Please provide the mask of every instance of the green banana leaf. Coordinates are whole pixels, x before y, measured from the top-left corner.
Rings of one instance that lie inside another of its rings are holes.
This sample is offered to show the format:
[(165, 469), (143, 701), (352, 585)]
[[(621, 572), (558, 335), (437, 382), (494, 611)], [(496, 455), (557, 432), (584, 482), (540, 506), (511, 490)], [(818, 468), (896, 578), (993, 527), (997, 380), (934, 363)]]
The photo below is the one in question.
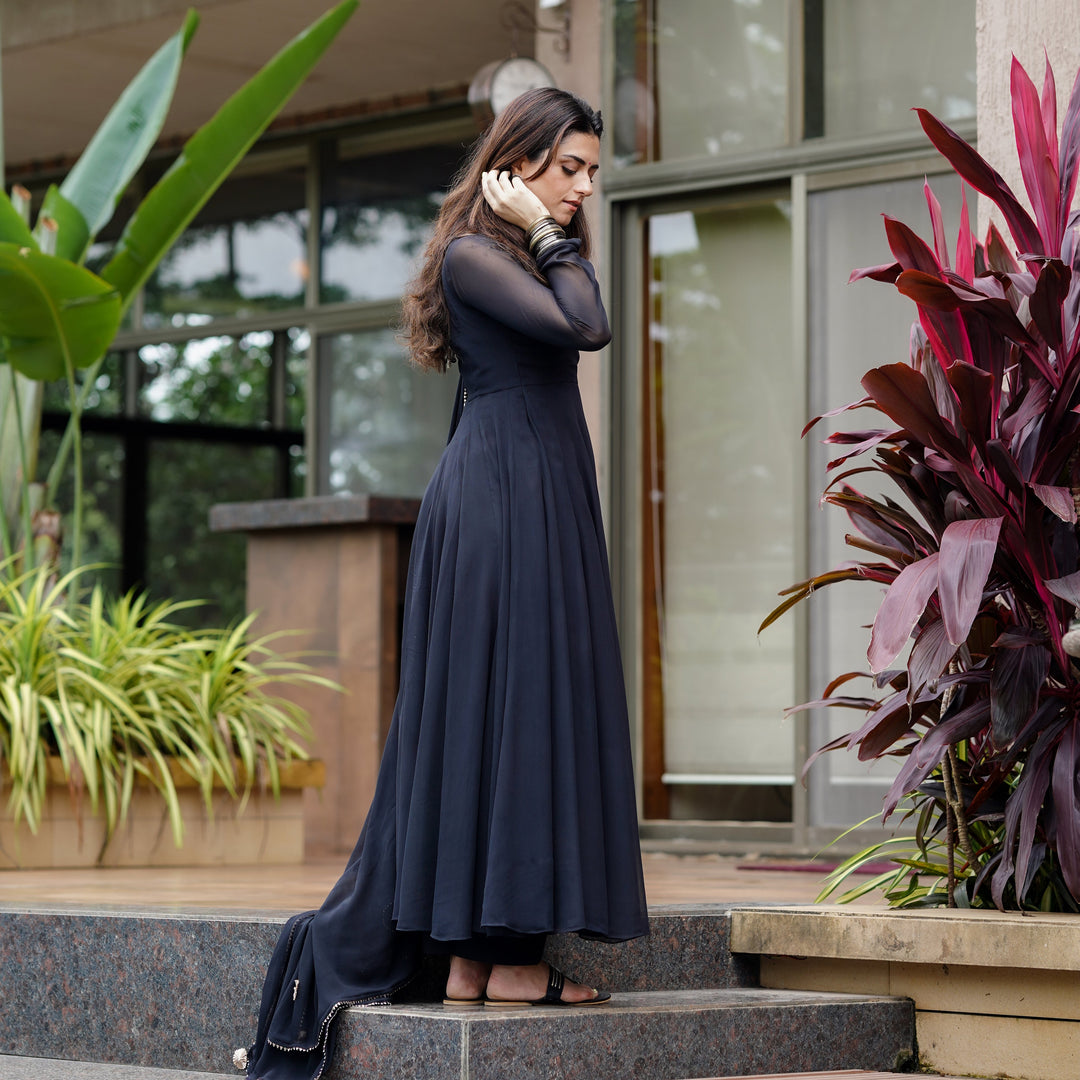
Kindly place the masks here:
[(25, 494), (22, 463), (24, 454), (28, 473), (31, 477), (36, 470), (39, 444), (41, 409), (44, 387), (43, 383), (21, 376), (10, 365), (2, 364), (0, 368), (0, 555), (7, 559), (17, 547), (21, 536), (20, 512)]
[(158, 138), (172, 101), (183, 57), (199, 23), (199, 16), (190, 10), (181, 29), (162, 45), (124, 90), (60, 187), (60, 193), (81, 215), (88, 231), (81, 250), (70, 251), (67, 243), (60, 250), (75, 262), (82, 262), (89, 242), (111, 218), (119, 199)]
[[(41, 250), (80, 264), (89, 244), (90, 236), (86, 221), (81, 211), (64, 196), (55, 184), (49, 187), (40, 209), (36, 230), (36, 236)], [(43, 223), (49, 218), (57, 225), (55, 243), (51, 248), (46, 242), (43, 234), (47, 226)]]
[(31, 248), (36, 250), (38, 245), (22, 216), (15, 208), (6, 194), (0, 189), (0, 242), (8, 242)]
[(120, 326), (121, 300), (115, 289), (88, 270), (63, 259), (9, 243), (0, 243), (0, 294), (5, 300), (0, 306), (0, 361), (31, 378), (48, 381), (64, 377), (68, 361), (74, 369), (88, 366), (104, 354)]
[(344, 0), (292, 41), (236, 93), (188, 140), (176, 162), (151, 190), (134, 213), (101, 276), (120, 291), (125, 309), (170, 247), (314, 67), (358, 5), (358, 0)]

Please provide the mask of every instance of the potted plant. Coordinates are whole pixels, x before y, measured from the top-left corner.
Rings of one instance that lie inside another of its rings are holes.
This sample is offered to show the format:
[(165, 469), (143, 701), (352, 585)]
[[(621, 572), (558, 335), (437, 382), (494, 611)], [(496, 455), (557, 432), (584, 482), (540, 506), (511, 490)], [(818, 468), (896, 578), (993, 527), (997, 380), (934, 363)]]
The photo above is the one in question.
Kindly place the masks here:
[[(914, 836), (874, 846), (841, 866), (824, 893), (828, 894), (857, 866), (888, 853), (898, 866), (842, 896), (842, 900), (883, 886), (892, 905), (956, 904), (1008, 908), (1080, 911), (1080, 651), (1072, 625), (1080, 607), (1080, 235), (1080, 219), (1071, 209), (1080, 158), (1080, 79), (1074, 87), (1059, 137), (1054, 77), (1048, 62), (1041, 93), (1015, 58), (1011, 78), (1012, 108), (1023, 181), (1034, 213), (1029, 213), (997, 172), (954, 132), (921, 108), (917, 112), (927, 136), (962, 179), (997, 205), (1012, 243), (992, 224), (983, 243), (976, 242), (968, 222), (966, 191), (955, 250), (947, 245), (940, 207), (926, 185), (933, 244), (926, 244), (909, 226), (886, 216), (885, 231), (895, 261), (852, 273), (892, 285), (917, 304), (908, 362), (875, 367), (862, 378), (864, 397), (827, 415), (867, 408), (881, 418), (873, 429), (831, 434), (825, 441), (840, 448), (823, 501), (846, 512), (856, 530), (846, 538), (855, 560), (789, 588), (761, 629), (818, 588), (843, 580), (864, 580), (884, 591), (868, 645), (869, 672), (840, 674), (817, 700), (797, 708), (842, 707), (866, 714), (854, 730), (817, 751), (853, 748), (863, 760), (894, 756), (900, 767), (883, 806), (885, 820), (902, 806), (915, 822)], [(892, 494), (873, 497), (858, 490), (860, 475), (881, 477)], [(864, 695), (849, 690), (860, 677), (871, 687)]]
[[(143, 596), (106, 597), (101, 585), (93, 585), (83, 601), (70, 602), (79, 580), (93, 568), (79, 567), (58, 579), (48, 564), (16, 574), (10, 560), (0, 563), (0, 757), (15, 840), (22, 822), (35, 836), (48, 815), (50, 787), (64, 788), (63, 803), (74, 806), (66, 826), (83, 840), (85, 804), (100, 825), (94, 850), (82, 843), (66, 846), (76, 862), (104, 861), (118, 829), (125, 824), (138, 788), (157, 792), (176, 847), (183, 845), (185, 817), (200, 801), (210, 819), (215, 813), (215, 794), (226, 793), (241, 813), (252, 794), (265, 790), (278, 799), (283, 788), (296, 787), (292, 763), (309, 759), (303, 742), (311, 735), (305, 712), (279, 692), (287, 686), (334, 686), (293, 658), (275, 651), (277, 634), (248, 640), (252, 616), (225, 629), (191, 630), (172, 621), (179, 610), (192, 603), (150, 602)], [(321, 763), (298, 771), (307, 784), (317, 780)], [(23, 851), (5, 852), (14, 863), (26, 862)]]

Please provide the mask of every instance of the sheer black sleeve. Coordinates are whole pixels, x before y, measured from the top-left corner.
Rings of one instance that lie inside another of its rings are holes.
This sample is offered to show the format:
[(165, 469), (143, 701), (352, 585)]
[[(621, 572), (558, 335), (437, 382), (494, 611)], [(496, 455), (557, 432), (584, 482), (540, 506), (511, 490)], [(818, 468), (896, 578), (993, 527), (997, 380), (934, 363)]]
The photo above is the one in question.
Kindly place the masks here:
[(538, 267), (548, 282), (547, 286), (530, 274), (508, 254), (484, 237), (470, 235), (455, 239), (448, 248), (444, 264), (444, 279), (462, 301), (519, 332), (541, 342), (588, 351), (598, 350), (610, 342), (611, 334), (592, 266), (578, 254), (579, 240), (565, 240), (545, 251), (538, 261)]

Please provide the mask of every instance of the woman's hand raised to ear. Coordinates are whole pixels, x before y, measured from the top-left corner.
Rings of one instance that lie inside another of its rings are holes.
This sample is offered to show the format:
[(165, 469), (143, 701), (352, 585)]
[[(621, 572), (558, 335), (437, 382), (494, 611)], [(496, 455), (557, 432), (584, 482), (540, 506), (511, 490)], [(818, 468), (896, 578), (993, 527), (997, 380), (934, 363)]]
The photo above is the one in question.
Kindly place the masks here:
[(499, 217), (526, 230), (538, 219), (549, 215), (550, 211), (543, 203), (525, 184), (521, 177), (506, 171), (497, 172), (493, 170), (481, 174), (482, 191), (485, 199)]

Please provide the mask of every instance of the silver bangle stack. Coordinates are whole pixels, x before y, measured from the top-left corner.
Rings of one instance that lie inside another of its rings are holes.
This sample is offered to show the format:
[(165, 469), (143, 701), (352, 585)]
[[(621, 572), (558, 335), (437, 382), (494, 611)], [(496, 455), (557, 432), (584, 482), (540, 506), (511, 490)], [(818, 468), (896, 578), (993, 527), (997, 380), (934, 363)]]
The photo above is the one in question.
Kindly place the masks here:
[(565, 233), (562, 227), (557, 224), (552, 216), (545, 216), (532, 223), (526, 231), (529, 251), (537, 260), (547, 250), (565, 238)]

